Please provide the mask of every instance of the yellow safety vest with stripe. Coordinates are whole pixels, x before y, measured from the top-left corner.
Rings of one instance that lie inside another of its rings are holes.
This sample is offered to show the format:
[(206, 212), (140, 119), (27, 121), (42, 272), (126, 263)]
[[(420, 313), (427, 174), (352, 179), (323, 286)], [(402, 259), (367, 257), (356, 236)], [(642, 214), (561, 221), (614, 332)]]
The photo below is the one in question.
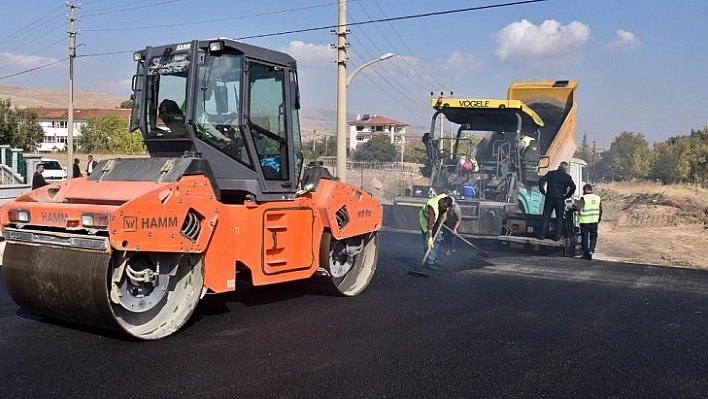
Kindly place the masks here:
[(583, 224), (598, 223), (600, 215), (600, 208), (601, 200), (600, 196), (590, 193), (592, 194), (586, 194), (582, 196), (583, 200), (583, 206), (580, 210), (578, 216), (578, 223)]
[(447, 194), (440, 194), (430, 199), (426, 203), (421, 209), (419, 213), (419, 221), (422, 232), (425, 233), (428, 231), (428, 217), (427, 208), (431, 206), (434, 211), (436, 222), (439, 216), (439, 209), (438, 205), (440, 200), (448, 196)]

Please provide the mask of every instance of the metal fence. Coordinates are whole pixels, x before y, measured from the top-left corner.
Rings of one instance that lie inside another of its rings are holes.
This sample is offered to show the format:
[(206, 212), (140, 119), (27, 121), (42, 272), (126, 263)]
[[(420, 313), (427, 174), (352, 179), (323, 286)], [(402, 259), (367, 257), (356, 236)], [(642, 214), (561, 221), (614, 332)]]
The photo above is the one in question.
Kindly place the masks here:
[[(355, 161), (347, 160), (347, 169), (352, 170), (372, 170), (391, 171), (407, 173), (418, 173), (422, 165), (417, 163), (395, 162), (363, 161)], [(321, 162), (321, 165), (336, 171), (337, 163), (336, 157), (320, 157), (315, 160), (306, 160), (306, 164), (313, 161)]]

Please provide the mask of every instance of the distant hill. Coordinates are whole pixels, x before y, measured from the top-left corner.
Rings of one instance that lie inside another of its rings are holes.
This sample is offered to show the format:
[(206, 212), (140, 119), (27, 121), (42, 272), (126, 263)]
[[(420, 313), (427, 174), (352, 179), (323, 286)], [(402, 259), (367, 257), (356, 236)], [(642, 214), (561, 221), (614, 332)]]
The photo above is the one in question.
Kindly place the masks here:
[(310, 141), (316, 135), (320, 140), (325, 136), (336, 137), (337, 123), (335, 110), (327, 110), (302, 108), (299, 113), (300, 115), (302, 141)]
[[(62, 90), (44, 89), (24, 87), (0, 86), (0, 98), (5, 99), (10, 98), (12, 105), (22, 108), (60, 108), (68, 106), (68, 90)], [(81, 109), (108, 109), (119, 108), (120, 103), (128, 99), (115, 95), (91, 91), (74, 90), (74, 108)]]
[[(6, 86), (0, 86), (0, 99), (10, 98), (12, 105), (22, 108), (63, 108), (68, 106), (68, 90), (59, 90)], [(311, 141), (314, 134), (321, 138), (325, 135), (332, 137), (336, 135), (336, 110), (312, 109), (304, 108), (299, 111), (303, 141)], [(111, 109), (118, 108), (122, 102), (128, 99), (115, 95), (92, 91), (74, 90), (74, 109)], [(425, 127), (412, 126), (408, 129), (413, 137), (417, 131), (422, 131)], [(347, 115), (347, 121), (355, 119), (356, 115)]]

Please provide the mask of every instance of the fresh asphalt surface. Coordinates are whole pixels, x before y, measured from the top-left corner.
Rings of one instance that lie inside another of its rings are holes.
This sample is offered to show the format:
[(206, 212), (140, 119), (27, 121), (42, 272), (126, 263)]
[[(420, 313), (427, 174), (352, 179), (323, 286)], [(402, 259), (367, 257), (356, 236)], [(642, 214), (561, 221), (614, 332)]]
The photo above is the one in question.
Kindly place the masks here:
[(418, 235), (382, 232), (379, 266), (370, 288), (355, 299), (326, 296), (311, 282), (268, 287), (243, 287), (239, 293), (206, 297), (185, 329), (161, 341), (139, 342), (118, 334), (45, 320), (18, 309), (0, 283), (0, 397), (242, 397), (246, 398), (479, 397), (708, 397), (708, 272), (704, 271), (494, 252), (482, 260), (468, 247), (445, 259), (446, 266), (426, 279), (406, 275), (422, 256)]

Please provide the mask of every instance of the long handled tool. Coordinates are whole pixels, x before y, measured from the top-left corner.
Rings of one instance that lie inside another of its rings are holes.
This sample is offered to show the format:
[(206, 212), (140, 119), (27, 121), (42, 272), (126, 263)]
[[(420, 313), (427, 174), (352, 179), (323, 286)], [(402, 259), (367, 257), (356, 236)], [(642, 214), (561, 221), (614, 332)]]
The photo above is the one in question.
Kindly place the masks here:
[(482, 250), (463, 237), (457, 233), (452, 229), (446, 225), (443, 225), (443, 226), (462, 241), (464, 242), (471, 247), (477, 250), (478, 251), (477, 256), (482, 257), (487, 257), (489, 256), (487, 252)]
[[(420, 264), (414, 269), (408, 272), (409, 275), (428, 278), (430, 276), (422, 271), (423, 268), (430, 252), (433, 248), (429, 247), (426, 251), (422, 259)], [(443, 223), (440, 223), (433, 237), (434, 245), (438, 245), (437, 240), (438, 235), (441, 233), (442, 229)]]

